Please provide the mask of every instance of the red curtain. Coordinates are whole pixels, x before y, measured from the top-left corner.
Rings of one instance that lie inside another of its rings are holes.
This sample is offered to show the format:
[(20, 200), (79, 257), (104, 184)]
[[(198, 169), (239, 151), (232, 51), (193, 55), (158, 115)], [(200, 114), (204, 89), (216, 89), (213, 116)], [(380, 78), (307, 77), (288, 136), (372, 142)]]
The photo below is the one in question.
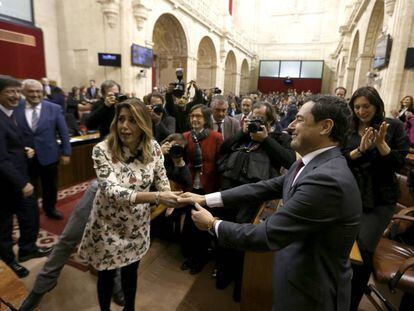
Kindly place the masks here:
[(296, 89), (297, 92), (305, 91), (305, 92), (309, 90), (313, 93), (320, 93), (322, 85), (322, 79), (311, 79), (309, 78), (305, 79), (295, 78), (291, 78), (293, 84), (287, 85), (284, 82), (285, 78), (280, 78), (260, 77), (258, 81), (258, 89), (263, 93), (269, 93), (274, 91), (285, 92), (290, 88), (292, 89)]
[(29, 78), (39, 79), (46, 76), (44, 49), (43, 34), (41, 29), (34, 27), (27, 26), (4, 21), (0, 21), (0, 74), (10, 75), (16, 78), (22, 79)]

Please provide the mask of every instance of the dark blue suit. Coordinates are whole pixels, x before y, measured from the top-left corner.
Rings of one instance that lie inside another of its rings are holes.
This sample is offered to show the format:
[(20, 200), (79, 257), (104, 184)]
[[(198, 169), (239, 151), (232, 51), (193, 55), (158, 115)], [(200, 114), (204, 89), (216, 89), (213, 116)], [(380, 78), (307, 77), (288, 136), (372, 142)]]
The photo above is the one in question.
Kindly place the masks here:
[(34, 196), (22, 199), (22, 190), (29, 181), (29, 177), (22, 135), (15, 123), (2, 111), (0, 111), (0, 195), (2, 202), (0, 209), (0, 258), (7, 264), (14, 262), (15, 258), (12, 248), (13, 244), (12, 238), (13, 222), (13, 215), (16, 214), (18, 218), (21, 236), (19, 239), (19, 253), (24, 255), (35, 250), (36, 246), (35, 244), (39, 228), (38, 219), (38, 210)]
[[(57, 182), (58, 163), (61, 155), (70, 156), (71, 152), (71, 148), (67, 126), (65, 120), (61, 107), (53, 103), (44, 100), (42, 103), (40, 114), (36, 130), (33, 132), (26, 119), (25, 111), (26, 101), (21, 101), (15, 112), (16, 120), (23, 133), (23, 137), (24, 145), (33, 148), (36, 154), (29, 164), (30, 177), (36, 186), (36, 180), (40, 177), (42, 185), (43, 197), (43, 208), (46, 213), (52, 213), (55, 209), (58, 180)], [(56, 135), (58, 133), (61, 140), (61, 147), (57, 144)]]

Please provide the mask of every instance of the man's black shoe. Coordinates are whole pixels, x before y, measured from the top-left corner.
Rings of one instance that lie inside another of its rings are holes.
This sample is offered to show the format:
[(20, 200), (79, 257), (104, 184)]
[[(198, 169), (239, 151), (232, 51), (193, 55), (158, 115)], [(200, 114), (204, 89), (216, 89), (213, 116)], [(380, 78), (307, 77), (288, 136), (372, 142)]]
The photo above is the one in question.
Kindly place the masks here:
[(120, 306), (125, 306), (125, 300), (124, 295), (122, 290), (120, 291), (114, 292), (112, 296), (114, 303), (115, 303)]
[(29, 270), (27, 270), (27, 269), (16, 262), (14, 262), (8, 265), (15, 273), (19, 278), (23, 278), (29, 275)]
[(33, 252), (30, 253), (25, 255), (19, 255), (19, 262), (24, 262), (29, 260), (33, 258), (38, 258), (46, 256), (50, 254), (53, 248), (54, 247), (48, 247), (46, 248), (39, 248)]
[(21, 311), (31, 311), (35, 310), (38, 306), (40, 302), (44, 295), (45, 294), (38, 294), (31, 291), (29, 295), (27, 296), (18, 310)]
[(54, 210), (50, 212), (45, 213), (47, 214), (45, 215), (49, 218), (57, 220), (61, 220), (64, 219), (63, 213), (57, 210)]

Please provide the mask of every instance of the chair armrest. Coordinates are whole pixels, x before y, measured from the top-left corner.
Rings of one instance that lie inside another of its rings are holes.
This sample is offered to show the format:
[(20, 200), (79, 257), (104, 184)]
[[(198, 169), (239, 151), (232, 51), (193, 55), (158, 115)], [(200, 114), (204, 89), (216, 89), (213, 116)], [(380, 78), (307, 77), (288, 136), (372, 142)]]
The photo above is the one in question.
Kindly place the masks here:
[(404, 208), (400, 211), (399, 211), (397, 215), (406, 215), (410, 213), (414, 213), (414, 207), (406, 207), (408, 208)]
[(409, 269), (414, 266), (414, 257), (411, 257), (403, 262), (403, 264), (401, 264), (398, 270), (394, 276), (389, 282), (389, 287), (392, 292), (395, 292), (395, 288), (397, 287), (398, 283), (405, 272)]
[(397, 214), (398, 215), (394, 215), (392, 218), (392, 220), (404, 220), (414, 222), (414, 217), (405, 215), (401, 215)]

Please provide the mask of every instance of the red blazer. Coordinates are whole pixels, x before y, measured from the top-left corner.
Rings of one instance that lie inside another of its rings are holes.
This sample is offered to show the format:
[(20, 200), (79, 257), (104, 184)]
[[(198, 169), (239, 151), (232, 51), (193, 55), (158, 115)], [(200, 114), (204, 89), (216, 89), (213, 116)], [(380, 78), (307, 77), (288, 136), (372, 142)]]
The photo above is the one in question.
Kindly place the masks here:
[[(200, 142), (202, 153), (203, 164), (200, 178), (203, 188), (206, 193), (214, 192), (219, 190), (220, 182), (220, 177), (217, 171), (217, 162), (219, 158), (219, 151), (220, 147), (223, 142), (223, 138), (221, 134), (215, 131), (210, 131), (209, 135), (204, 139)], [(189, 166), (194, 182), (195, 171), (193, 167), (194, 159), (194, 155), (195, 145), (191, 137), (190, 132), (184, 132), (183, 135), (187, 142), (186, 152), (189, 162)]]

